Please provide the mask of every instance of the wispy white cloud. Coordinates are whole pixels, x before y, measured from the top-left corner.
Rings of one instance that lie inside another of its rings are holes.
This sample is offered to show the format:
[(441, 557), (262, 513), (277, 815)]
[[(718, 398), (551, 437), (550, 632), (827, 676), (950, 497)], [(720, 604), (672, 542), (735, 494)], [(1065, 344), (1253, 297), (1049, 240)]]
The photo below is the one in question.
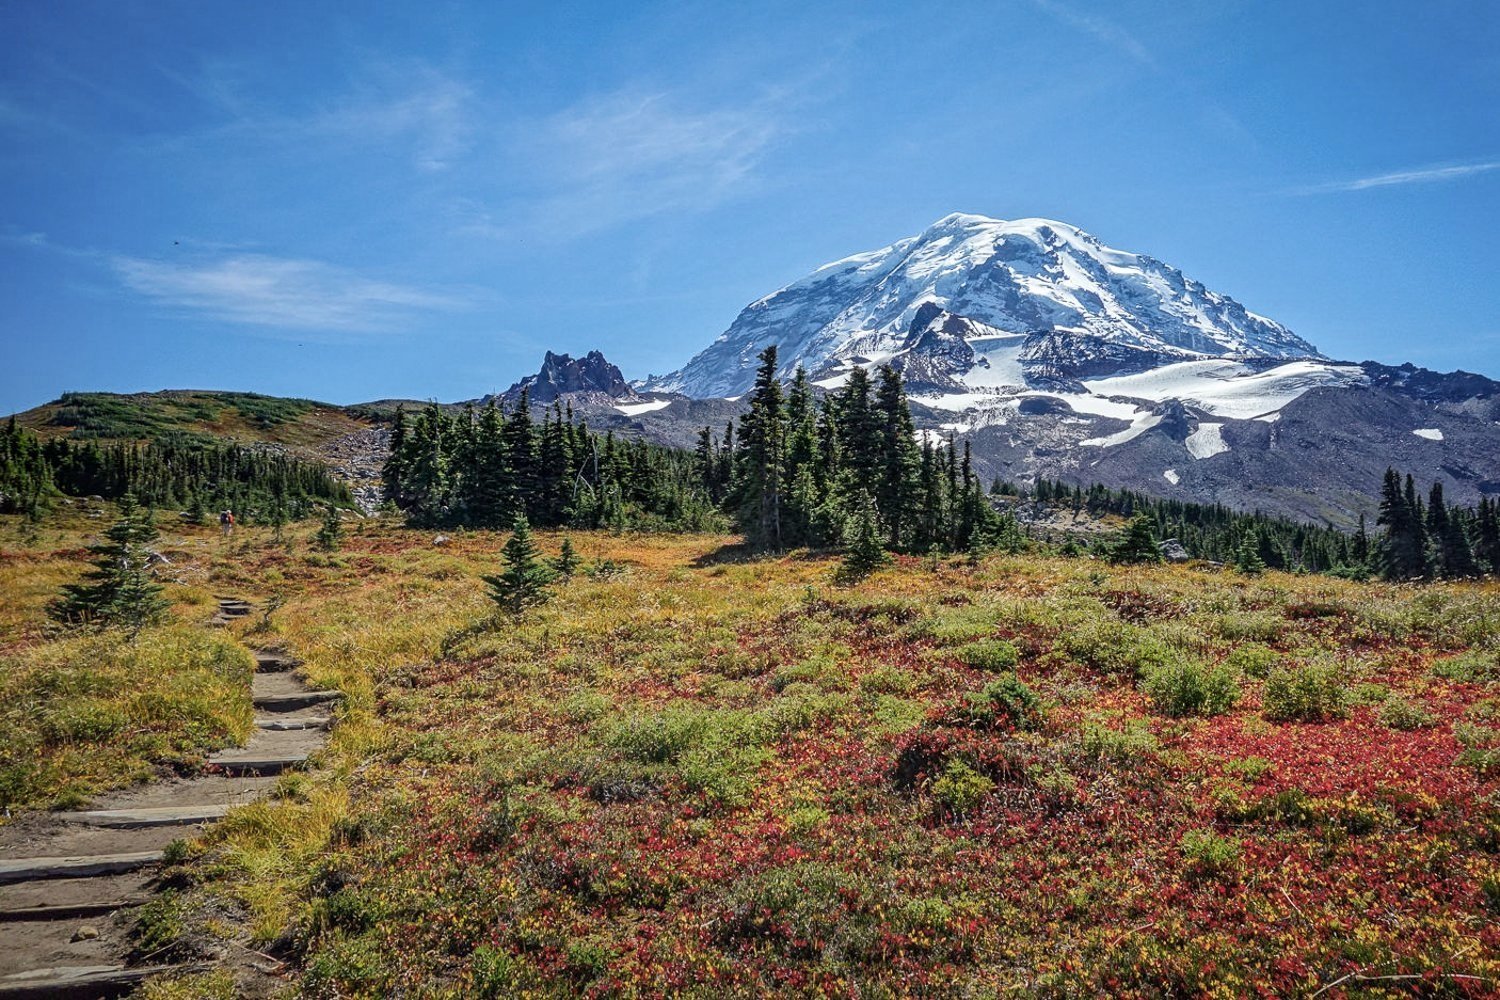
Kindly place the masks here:
[(774, 92), (748, 102), (715, 106), (696, 104), (671, 93), (630, 89), (588, 99), (523, 128), (525, 160), (538, 196), (514, 208), (502, 221), (488, 213), (466, 223), (461, 229), (505, 238), (544, 233), (550, 238), (574, 238), (626, 222), (666, 212), (703, 211), (741, 194), (757, 182), (757, 170), (771, 146), (788, 131), (784, 93)]
[(321, 261), (284, 258), (260, 254), (244, 254), (184, 265), (131, 256), (114, 256), (109, 264), (124, 286), (163, 306), (233, 323), (291, 330), (351, 333), (382, 333), (400, 329), (422, 313), (462, 309), (471, 304), (466, 297), (373, 279)]
[(1160, 69), (1157, 59), (1142, 42), (1122, 26), (1106, 18), (1083, 12), (1055, 0), (1030, 0), (1034, 5), (1061, 23), (1091, 36), (1098, 41), (1142, 65), (1152, 69)]
[(1432, 183), (1456, 180), (1500, 169), (1500, 161), (1452, 165), (1438, 165), (1391, 172), (1347, 180), (1294, 188), (1290, 193), (1297, 194), (1310, 194), (1354, 192), (1389, 186)]
[(423, 171), (443, 171), (470, 150), (477, 127), (476, 95), (470, 84), (425, 65), (386, 65), (372, 62), (364, 67), (359, 81), (335, 98), (304, 108), (266, 108), (257, 100), (255, 86), (242, 78), (234, 66), (210, 65), (191, 77), (165, 68), (162, 72), (191, 93), (220, 117), (220, 123), (204, 132), (172, 137), (167, 142), (239, 140), (260, 147), (316, 147), (334, 144), (344, 148), (379, 147), (398, 149)]
[(412, 87), (394, 94), (364, 95), (320, 110), (296, 123), (296, 129), (306, 133), (346, 141), (407, 142), (416, 167), (430, 171), (444, 170), (468, 150), (475, 130), (471, 117), (474, 94), (468, 84), (428, 71)]

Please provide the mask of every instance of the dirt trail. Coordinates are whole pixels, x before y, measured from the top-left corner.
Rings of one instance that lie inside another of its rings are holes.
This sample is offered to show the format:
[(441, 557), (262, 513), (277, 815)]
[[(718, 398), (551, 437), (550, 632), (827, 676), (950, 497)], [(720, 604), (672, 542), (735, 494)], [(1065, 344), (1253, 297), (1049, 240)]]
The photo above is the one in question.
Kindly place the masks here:
[[(0, 831), (0, 999), (120, 997), (134, 989), (144, 976), (186, 967), (154, 964), (151, 956), (132, 964), (130, 933), (137, 908), (158, 891), (162, 852), (175, 840), (191, 837), (229, 809), (264, 796), (283, 771), (305, 767), (308, 757), (325, 742), (337, 693), (313, 691), (297, 676), (292, 658), (274, 650), (252, 650), (258, 664), (251, 683), (256, 725), (247, 744), (208, 756), (209, 771), (202, 776), (155, 782), (102, 796), (82, 811), (27, 814)], [(223, 626), (250, 614), (249, 603), (223, 596), (211, 624)]]

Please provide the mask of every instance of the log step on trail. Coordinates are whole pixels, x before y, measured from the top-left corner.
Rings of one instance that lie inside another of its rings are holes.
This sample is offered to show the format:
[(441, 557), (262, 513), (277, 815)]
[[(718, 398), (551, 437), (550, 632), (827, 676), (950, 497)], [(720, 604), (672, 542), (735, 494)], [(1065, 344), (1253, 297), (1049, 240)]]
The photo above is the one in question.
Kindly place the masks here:
[(53, 814), (66, 822), (121, 829), (141, 829), (164, 826), (195, 825), (213, 821), (222, 818), (230, 807), (226, 804), (208, 804), (126, 809), (110, 809), (63, 812)]
[(259, 695), (252, 698), (253, 708), (271, 711), (290, 711), (333, 702), (342, 699), (342, 693), (336, 690), (321, 690)]
[(117, 854), (58, 857), (43, 857), (0, 860), (0, 883), (62, 878), (77, 878), (121, 873), (137, 870), (160, 862), (164, 856), (161, 850)]
[(210, 765), (228, 774), (238, 776), (257, 775), (262, 776), (277, 775), (286, 771), (302, 769), (306, 764), (309, 757), (306, 753), (288, 755), (223, 758), (210, 760)]
[(255, 724), (258, 729), (269, 731), (289, 731), (323, 729), (329, 728), (332, 720), (327, 716), (315, 716), (282, 718), (269, 716), (255, 718)]
[(275, 650), (263, 649), (251, 650), (256, 663), (256, 671), (262, 673), (278, 673), (290, 670), (298, 665), (298, 661), (287, 653)]
[(200, 964), (187, 965), (163, 965), (128, 968), (121, 966), (68, 966), (39, 969), (0, 977), (0, 1000), (92, 1000), (103, 997), (117, 997), (127, 995), (149, 978), (164, 974), (182, 974), (207, 970), (208, 966)]
[(151, 898), (143, 895), (108, 900), (82, 901), (74, 903), (48, 904), (0, 908), (0, 923), (38, 922), (106, 916), (119, 910), (140, 906)]

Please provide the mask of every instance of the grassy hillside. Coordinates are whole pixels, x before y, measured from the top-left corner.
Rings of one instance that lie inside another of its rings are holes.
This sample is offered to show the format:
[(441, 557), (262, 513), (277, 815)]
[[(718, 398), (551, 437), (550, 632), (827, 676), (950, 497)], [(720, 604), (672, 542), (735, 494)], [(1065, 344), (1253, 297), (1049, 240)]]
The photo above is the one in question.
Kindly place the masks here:
[(366, 413), (310, 400), (264, 396), (260, 394), (187, 390), (127, 394), (67, 392), (57, 400), (17, 415), (18, 422), (46, 438), (62, 436), (77, 439), (140, 440), (176, 433), (210, 436), (248, 442), (270, 442), (295, 447), (310, 447), (369, 426), (370, 420)]
[[(504, 534), (468, 532), (439, 547), (429, 534), (368, 521), (332, 556), (250, 533), (228, 544), (182, 537), (179, 570), (217, 591), (282, 602), (258, 639), (283, 642), (305, 660), (312, 684), (342, 687), (351, 699), (317, 774), (288, 779), (279, 800), (241, 811), (191, 851), (182, 924), (206, 940), (230, 934), (224, 914), (237, 914), (247, 943), (291, 960), (311, 996), (720, 995), (1289, 995), (1492, 994), (1500, 985), (1500, 597), (1495, 584), (1411, 587), (1025, 556), (903, 561), (854, 586), (835, 586), (833, 559), (801, 555), (743, 561), (727, 537), (574, 535), (587, 569), (523, 619), (491, 628), (479, 573), (494, 571)], [(74, 557), (80, 528), (66, 524), (28, 541), (6, 522), (7, 593), (30, 594), (10, 616), (8, 642), (36, 642), (37, 596)]]

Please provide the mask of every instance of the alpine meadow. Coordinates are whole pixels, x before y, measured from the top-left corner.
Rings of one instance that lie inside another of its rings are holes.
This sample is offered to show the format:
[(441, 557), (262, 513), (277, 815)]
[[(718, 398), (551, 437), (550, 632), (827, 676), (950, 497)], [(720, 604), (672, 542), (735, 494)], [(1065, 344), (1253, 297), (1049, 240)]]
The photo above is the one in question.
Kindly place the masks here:
[(1490, 230), (1500, 199), (1498, 19), (1474, 4), (1419, 10), (1381, 0), (1361, 17), (1279, 1), (1188, 10), (1161, 0), (900, 4), (383, 5), (128, 8), (88, 0), (7, 10), (0, 73), (0, 346), (0, 1000), (504, 998), (1500, 997), (1500, 372)]

